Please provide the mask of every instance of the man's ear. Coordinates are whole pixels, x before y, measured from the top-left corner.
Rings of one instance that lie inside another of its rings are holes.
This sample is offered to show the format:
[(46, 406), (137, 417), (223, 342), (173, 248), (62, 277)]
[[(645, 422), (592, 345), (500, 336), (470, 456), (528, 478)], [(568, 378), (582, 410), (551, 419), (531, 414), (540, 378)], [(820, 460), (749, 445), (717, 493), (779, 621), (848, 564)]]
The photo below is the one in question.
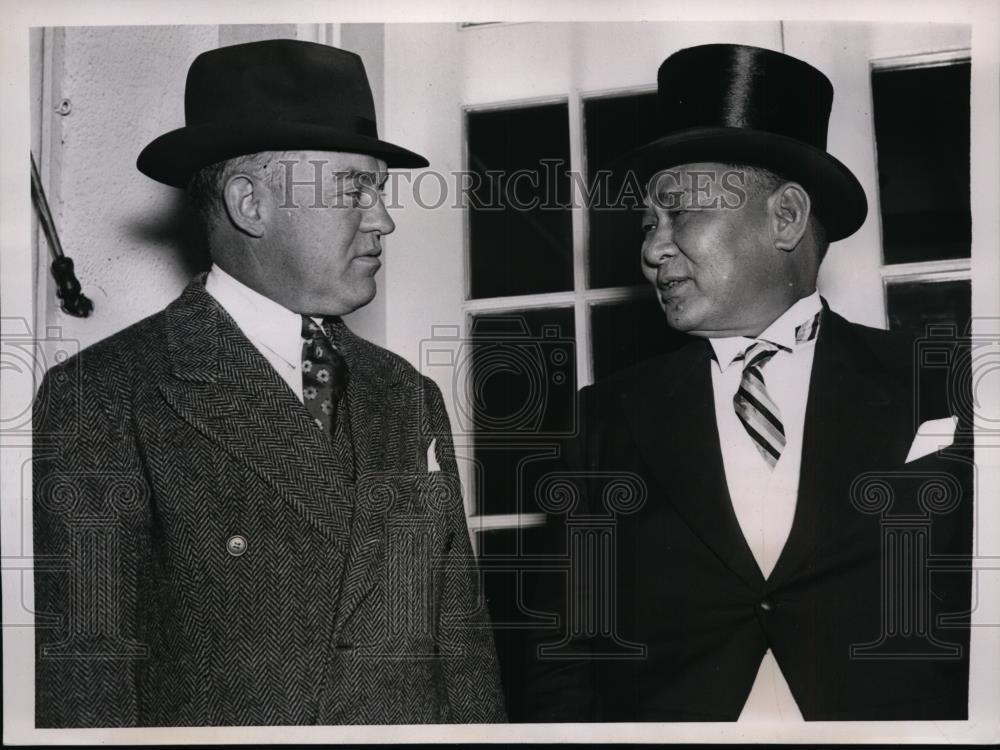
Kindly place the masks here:
[(262, 185), (249, 175), (243, 174), (235, 174), (226, 181), (223, 190), (223, 200), (229, 219), (238, 230), (252, 237), (259, 238), (265, 233), (265, 209), (263, 203), (264, 198)]
[(768, 217), (770, 237), (775, 248), (787, 252), (795, 250), (806, 231), (811, 207), (811, 201), (805, 189), (795, 182), (787, 182), (780, 186), (768, 199)]

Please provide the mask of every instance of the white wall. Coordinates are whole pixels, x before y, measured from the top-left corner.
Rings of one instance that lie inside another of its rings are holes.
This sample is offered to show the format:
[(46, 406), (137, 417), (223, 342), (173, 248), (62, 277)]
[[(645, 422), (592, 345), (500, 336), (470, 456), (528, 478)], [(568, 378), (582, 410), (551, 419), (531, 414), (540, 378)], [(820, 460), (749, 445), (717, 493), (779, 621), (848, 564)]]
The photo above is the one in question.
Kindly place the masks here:
[[(59, 29), (44, 36), (53, 61), (47, 73), (51, 83), (51, 98), (43, 107), (45, 121), (37, 126), (49, 135), (40, 143), (42, 177), (66, 255), (72, 257), (85, 294), (95, 302), (95, 312), (87, 319), (74, 318), (59, 311), (47, 273), (39, 281), (39, 293), (44, 300), (48, 325), (60, 325), (64, 336), (77, 339), (86, 346), (159, 309), (174, 298), (195, 269), (193, 259), (184, 255), (178, 220), (183, 206), (180, 192), (155, 183), (138, 172), (134, 164), (139, 151), (152, 138), (183, 122), (183, 88), (188, 64), (199, 52), (217, 45), (218, 27), (96, 27)], [(52, 112), (60, 100), (69, 99), (72, 108), (65, 117)]]

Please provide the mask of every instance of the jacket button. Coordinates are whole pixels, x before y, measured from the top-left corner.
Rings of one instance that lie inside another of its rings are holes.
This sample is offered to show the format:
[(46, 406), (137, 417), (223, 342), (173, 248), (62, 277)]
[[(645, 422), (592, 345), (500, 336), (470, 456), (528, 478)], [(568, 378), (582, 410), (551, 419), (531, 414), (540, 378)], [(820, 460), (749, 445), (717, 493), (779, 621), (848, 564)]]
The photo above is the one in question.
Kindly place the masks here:
[(759, 606), (760, 610), (766, 613), (771, 613), (776, 608), (772, 600), (765, 598), (759, 602)]
[(244, 554), (247, 548), (247, 541), (242, 535), (233, 535), (227, 540), (226, 547), (228, 552), (231, 556), (238, 557)]

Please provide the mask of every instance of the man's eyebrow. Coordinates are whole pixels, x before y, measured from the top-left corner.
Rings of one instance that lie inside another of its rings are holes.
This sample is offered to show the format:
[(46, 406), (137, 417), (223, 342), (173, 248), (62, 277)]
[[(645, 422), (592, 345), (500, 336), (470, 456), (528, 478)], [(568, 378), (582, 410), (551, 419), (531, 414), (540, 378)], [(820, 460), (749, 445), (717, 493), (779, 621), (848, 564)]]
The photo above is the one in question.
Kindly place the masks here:
[(678, 189), (672, 190), (661, 189), (654, 192), (654, 198), (656, 205), (662, 208), (676, 208), (682, 205), (687, 191)]
[(377, 184), (380, 189), (384, 186), (388, 178), (388, 172), (383, 173), (351, 167), (345, 170), (333, 170), (334, 175), (345, 180), (353, 180), (357, 178), (363, 178), (369, 184)]

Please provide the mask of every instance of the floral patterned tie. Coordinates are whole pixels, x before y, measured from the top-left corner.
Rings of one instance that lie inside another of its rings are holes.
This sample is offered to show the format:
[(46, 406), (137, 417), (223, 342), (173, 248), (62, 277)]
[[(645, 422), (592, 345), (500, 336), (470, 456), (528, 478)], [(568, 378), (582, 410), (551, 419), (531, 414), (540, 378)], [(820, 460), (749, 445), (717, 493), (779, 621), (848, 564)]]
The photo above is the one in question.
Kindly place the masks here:
[(302, 315), (302, 328), (303, 348), (302, 352), (303, 398), (304, 405), (319, 427), (332, 439), (335, 429), (338, 403), (346, 391), (348, 380), (348, 368), (345, 359), (337, 350), (322, 328), (310, 318)]

